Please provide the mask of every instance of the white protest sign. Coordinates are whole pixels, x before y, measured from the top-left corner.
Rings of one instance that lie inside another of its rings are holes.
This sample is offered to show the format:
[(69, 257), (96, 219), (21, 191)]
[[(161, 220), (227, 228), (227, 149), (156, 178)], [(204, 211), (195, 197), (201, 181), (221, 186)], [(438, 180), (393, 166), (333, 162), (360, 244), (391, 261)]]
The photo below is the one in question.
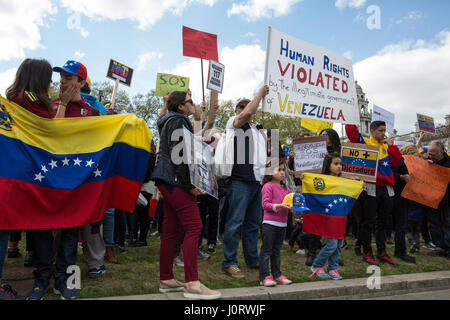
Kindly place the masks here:
[(269, 94), (264, 98), (262, 109), (265, 112), (346, 124), (359, 124), (360, 120), (352, 62), (348, 59), (327, 49), (311, 44), (273, 29), (269, 26), (266, 57), (265, 82), (270, 88)]
[(183, 133), (187, 155), (186, 160), (187, 158), (190, 174), (190, 182), (197, 188), (206, 192), (217, 199), (218, 199), (218, 188), (215, 170), (214, 157), (214, 153), (213, 148), (201, 141), (201, 137), (195, 136), (185, 128), (183, 128)]
[(223, 88), (224, 72), (224, 65), (219, 63), (219, 62), (212, 60), (210, 60), (208, 76), (207, 87), (208, 89), (216, 91), (220, 93), (222, 93)]
[(327, 153), (326, 136), (321, 136), (317, 137), (303, 138), (295, 139), (293, 143), (294, 145), (293, 149), (295, 154), (294, 162), (295, 164), (295, 172), (309, 172), (320, 173), (323, 165), (323, 161)]
[(375, 121), (384, 121), (386, 124), (386, 130), (389, 134), (394, 132), (394, 127), (395, 115), (392, 113), (374, 104), (373, 107), (372, 118), (372, 122)]

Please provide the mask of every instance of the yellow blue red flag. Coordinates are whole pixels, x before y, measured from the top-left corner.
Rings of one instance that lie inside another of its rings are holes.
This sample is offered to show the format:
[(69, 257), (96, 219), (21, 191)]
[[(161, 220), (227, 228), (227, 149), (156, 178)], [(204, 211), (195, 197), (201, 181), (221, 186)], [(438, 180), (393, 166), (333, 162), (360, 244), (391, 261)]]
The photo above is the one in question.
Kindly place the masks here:
[(309, 173), (304, 173), (304, 177), (302, 181), (302, 189), (306, 202), (306, 206), (311, 210), (303, 213), (303, 232), (310, 233), (327, 238), (338, 239), (343, 239), (345, 236), (345, 232), (348, 214), (352, 208), (363, 189), (363, 182), (334, 176)]
[(131, 114), (114, 115), (101, 117), (50, 119), (41, 118), (0, 96), (0, 165), (0, 229), (39, 229), (73, 227), (100, 221), (107, 208), (116, 208), (133, 212), (145, 175), (150, 155), (151, 133), (144, 121)]

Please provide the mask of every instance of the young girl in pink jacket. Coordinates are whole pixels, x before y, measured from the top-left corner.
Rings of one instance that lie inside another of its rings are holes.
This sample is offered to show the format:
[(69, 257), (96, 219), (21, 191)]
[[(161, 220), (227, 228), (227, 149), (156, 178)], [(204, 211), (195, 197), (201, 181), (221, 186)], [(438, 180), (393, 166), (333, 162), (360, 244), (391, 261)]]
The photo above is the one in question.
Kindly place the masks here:
[[(262, 203), (264, 211), (264, 215), (262, 229), (262, 245), (260, 251), (260, 260), (259, 269), (261, 285), (270, 287), (279, 284), (287, 285), (293, 283), (282, 275), (280, 268), (280, 252), (285, 236), (289, 211), (291, 210), (289, 205), (282, 203), (285, 196), (291, 193), (290, 189), (284, 185), (285, 173), (284, 159), (275, 169), (273, 175), (266, 175), (264, 179), (264, 185), (262, 189)], [(269, 270), (269, 259), (271, 264), (271, 273)]]

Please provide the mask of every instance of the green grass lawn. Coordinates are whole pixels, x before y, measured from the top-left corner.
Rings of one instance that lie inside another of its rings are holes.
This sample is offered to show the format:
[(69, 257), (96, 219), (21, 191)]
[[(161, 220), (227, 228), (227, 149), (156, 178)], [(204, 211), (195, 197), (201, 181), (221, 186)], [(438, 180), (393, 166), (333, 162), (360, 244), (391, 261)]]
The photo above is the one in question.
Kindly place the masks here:
[[(77, 298), (90, 298), (158, 293), (159, 279), (159, 249), (160, 243), (157, 237), (148, 236), (148, 247), (135, 248), (127, 247), (126, 252), (118, 255), (119, 264), (106, 263), (107, 271), (103, 276), (95, 279), (88, 278), (88, 269), (82, 257), (82, 252), (80, 248), (77, 263), (81, 268), (82, 272), (81, 288)], [(247, 287), (258, 286), (259, 282), (258, 270), (248, 268), (244, 262), (241, 246), (238, 254), (240, 267), (245, 273), (245, 279), (234, 279), (224, 274), (221, 269), (223, 257), (222, 247), (218, 245), (217, 252), (208, 260), (198, 260), (199, 280), (212, 289)], [(440, 257), (431, 257), (426, 254), (431, 251), (422, 247), (420, 254), (415, 255), (418, 264), (410, 264), (395, 259), (393, 246), (387, 246), (388, 254), (399, 263), (398, 267), (382, 263), (381, 268), (382, 275), (390, 275), (450, 270), (450, 260)], [(305, 264), (306, 256), (291, 252), (288, 246), (282, 246), (281, 267), (283, 274), (296, 283), (315, 281), (330, 281), (314, 278), (309, 278), (310, 270)], [(368, 277), (366, 272), (368, 264), (362, 262), (362, 258), (354, 255), (354, 239), (347, 238), (348, 247), (344, 249), (341, 258), (345, 265), (339, 268), (339, 272), (346, 279)], [(23, 269), (23, 258), (5, 260), (5, 270), (11, 270), (11, 268)], [(175, 278), (184, 282), (184, 275), (183, 268), (174, 267)], [(60, 299), (49, 290), (44, 299)], [(25, 252), (23, 248), (25, 241), (21, 241), (20, 247), (23, 254)], [(31, 274), (32, 268), (26, 268)]]

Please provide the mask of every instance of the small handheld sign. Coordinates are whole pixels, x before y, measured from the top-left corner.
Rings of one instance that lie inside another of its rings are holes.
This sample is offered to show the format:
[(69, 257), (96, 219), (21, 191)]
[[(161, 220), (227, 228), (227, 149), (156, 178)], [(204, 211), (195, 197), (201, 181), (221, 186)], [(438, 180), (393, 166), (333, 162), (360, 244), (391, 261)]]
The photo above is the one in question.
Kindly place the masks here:
[(376, 182), (377, 173), (378, 167), (379, 151), (378, 147), (364, 144), (346, 143), (342, 143), (341, 151), (342, 165), (342, 176), (345, 177), (358, 176), (363, 180), (369, 182)]
[(107, 77), (113, 80), (119, 80), (119, 82), (127, 86), (130, 86), (131, 84), (133, 73), (133, 69), (111, 59), (110, 62), (107, 73)]
[(417, 116), (419, 128), (420, 131), (432, 133), (434, 134), (436, 131), (435, 129), (434, 118), (430, 117), (425, 115), (417, 114)]
[(210, 61), (209, 68), (207, 84), (207, 88), (211, 90), (218, 91), (216, 92), (222, 93), (223, 89), (224, 71), (225, 66), (222, 64), (218, 62), (211, 59)]
[(323, 161), (327, 153), (326, 144), (326, 136), (320, 136), (318, 137), (298, 138), (293, 141), (293, 150), (295, 154), (294, 162), (295, 166), (296, 178), (302, 172), (320, 173), (323, 165)]
[(160, 97), (164, 96), (164, 93), (167, 92), (171, 93), (175, 91), (186, 91), (189, 87), (190, 78), (176, 75), (160, 73), (157, 73), (157, 77), (155, 95)]
[(111, 105), (114, 105), (117, 93), (119, 82), (130, 87), (133, 74), (133, 69), (126, 66), (116, 61), (111, 59), (108, 69), (106, 77), (116, 81), (115, 83), (111, 99)]

